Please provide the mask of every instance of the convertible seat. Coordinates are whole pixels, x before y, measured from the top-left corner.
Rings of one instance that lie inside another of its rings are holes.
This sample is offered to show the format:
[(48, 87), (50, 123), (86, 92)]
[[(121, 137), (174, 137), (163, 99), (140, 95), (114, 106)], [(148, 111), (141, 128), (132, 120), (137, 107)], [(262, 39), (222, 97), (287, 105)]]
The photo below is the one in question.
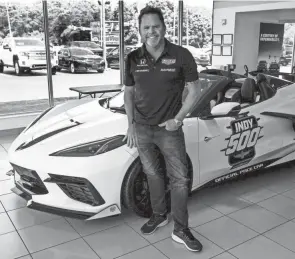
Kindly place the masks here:
[(260, 95), (260, 101), (263, 101), (268, 99), (274, 96), (276, 91), (271, 87), (266, 78), (263, 74), (258, 74), (257, 77), (257, 84), (259, 89)]
[(243, 107), (251, 104), (256, 102), (256, 83), (254, 79), (250, 78), (246, 78), (243, 83), (241, 89), (241, 106)]

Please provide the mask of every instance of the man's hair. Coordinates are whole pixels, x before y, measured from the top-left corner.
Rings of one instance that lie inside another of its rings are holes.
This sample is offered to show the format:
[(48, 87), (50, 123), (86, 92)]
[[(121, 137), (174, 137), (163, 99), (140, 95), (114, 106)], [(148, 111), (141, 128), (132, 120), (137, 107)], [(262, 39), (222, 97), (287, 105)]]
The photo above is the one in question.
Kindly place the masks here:
[(139, 24), (139, 28), (141, 25), (143, 15), (150, 14), (157, 14), (164, 27), (166, 27), (164, 20), (164, 19), (161, 9), (155, 7), (147, 6), (141, 10), (138, 18)]

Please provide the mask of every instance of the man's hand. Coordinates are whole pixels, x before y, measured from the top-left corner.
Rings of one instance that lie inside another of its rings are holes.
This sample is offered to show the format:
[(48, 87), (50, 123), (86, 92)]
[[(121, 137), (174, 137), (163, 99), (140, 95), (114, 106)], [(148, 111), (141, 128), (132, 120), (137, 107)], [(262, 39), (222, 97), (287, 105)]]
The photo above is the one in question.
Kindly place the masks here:
[(136, 144), (136, 140), (134, 126), (133, 124), (131, 125), (130, 125), (127, 131), (127, 133), (122, 141), (125, 142), (127, 139), (127, 145), (130, 149), (131, 148), (138, 146)]
[(171, 120), (167, 120), (166, 122), (159, 124), (160, 127), (164, 127), (165, 125), (166, 130), (171, 131), (176, 131), (179, 127), (176, 123), (174, 119), (169, 119)]

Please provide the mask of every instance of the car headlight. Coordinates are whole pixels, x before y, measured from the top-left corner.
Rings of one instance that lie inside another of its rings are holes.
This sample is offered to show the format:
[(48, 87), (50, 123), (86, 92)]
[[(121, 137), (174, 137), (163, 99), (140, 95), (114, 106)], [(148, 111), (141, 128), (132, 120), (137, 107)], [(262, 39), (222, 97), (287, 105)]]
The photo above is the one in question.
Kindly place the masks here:
[(87, 157), (94, 156), (105, 153), (125, 145), (125, 140), (123, 143), (124, 135), (116, 135), (118, 136), (111, 137), (88, 143), (86, 143), (76, 146), (72, 147), (52, 153), (50, 156), (55, 156), (74, 157)]

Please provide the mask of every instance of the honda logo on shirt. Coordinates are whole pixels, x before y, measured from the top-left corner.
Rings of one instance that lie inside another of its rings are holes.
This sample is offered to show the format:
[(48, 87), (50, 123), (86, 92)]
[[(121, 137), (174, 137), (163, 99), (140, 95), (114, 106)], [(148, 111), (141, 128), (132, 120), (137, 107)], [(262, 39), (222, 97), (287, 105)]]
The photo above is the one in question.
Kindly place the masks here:
[(140, 59), (139, 62), (138, 66), (141, 67), (146, 67), (147, 65), (147, 60), (145, 59)]
[(146, 65), (147, 64), (147, 60), (145, 59), (141, 59), (140, 61), (140, 65)]

